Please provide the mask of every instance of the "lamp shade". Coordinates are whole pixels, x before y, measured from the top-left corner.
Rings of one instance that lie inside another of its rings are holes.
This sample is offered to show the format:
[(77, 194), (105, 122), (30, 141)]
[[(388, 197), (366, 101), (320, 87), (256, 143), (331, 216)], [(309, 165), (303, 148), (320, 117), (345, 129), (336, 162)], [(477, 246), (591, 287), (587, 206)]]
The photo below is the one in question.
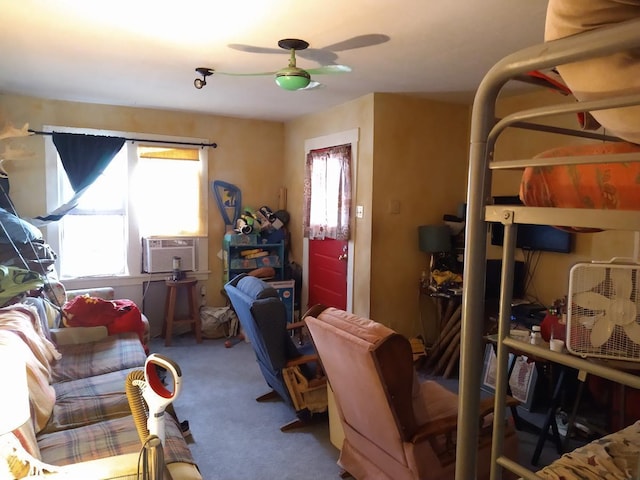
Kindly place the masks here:
[(451, 233), (450, 228), (446, 225), (423, 225), (418, 227), (418, 237), (419, 249), (423, 252), (428, 253), (447, 252), (451, 250)]
[(15, 348), (4, 345), (0, 351), (0, 372), (2, 376), (4, 388), (0, 394), (0, 406), (2, 414), (0, 416), (0, 434), (6, 434), (16, 429), (25, 423), (30, 417), (29, 391), (28, 390), (26, 364), (22, 358), (20, 351)]

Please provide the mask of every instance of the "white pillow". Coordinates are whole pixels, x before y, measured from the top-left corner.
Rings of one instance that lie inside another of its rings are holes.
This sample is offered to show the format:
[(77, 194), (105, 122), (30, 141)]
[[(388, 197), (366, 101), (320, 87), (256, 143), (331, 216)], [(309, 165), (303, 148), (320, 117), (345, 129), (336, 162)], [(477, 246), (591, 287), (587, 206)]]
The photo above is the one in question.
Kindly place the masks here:
[[(558, 71), (567, 85), (579, 101), (587, 101), (600, 99), (622, 94), (640, 93), (640, 48), (603, 57), (558, 66)], [(634, 19), (640, 18), (640, 0), (549, 0), (545, 30), (545, 41), (550, 41), (602, 27)], [(640, 143), (640, 106), (589, 112), (605, 129), (605, 133), (614, 135), (633, 143)]]

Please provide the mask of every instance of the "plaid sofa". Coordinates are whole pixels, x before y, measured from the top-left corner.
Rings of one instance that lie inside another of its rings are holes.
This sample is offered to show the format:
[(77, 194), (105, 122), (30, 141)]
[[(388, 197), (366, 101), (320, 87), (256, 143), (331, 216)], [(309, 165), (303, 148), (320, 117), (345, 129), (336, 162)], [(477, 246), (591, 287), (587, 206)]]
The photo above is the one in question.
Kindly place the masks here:
[[(146, 354), (138, 336), (134, 332), (108, 336), (104, 327), (77, 328), (65, 328), (53, 333), (47, 329), (47, 321), (40, 318), (37, 307), (27, 304), (19, 303), (0, 309), (0, 349), (8, 349), (26, 363), (31, 417), (27, 423), (12, 433), (32, 457), (45, 463), (75, 472), (79, 465), (84, 465), (92, 478), (134, 478), (138, 467), (138, 455), (142, 447), (126, 397), (125, 381), (129, 372), (143, 369)], [(173, 478), (201, 480), (201, 476), (182, 435), (178, 421), (171, 415), (166, 415), (166, 439), (164, 447), (164, 459)], [(13, 365), (0, 364), (0, 370), (19, 367), (20, 361)], [(83, 335), (92, 341), (83, 342)]]

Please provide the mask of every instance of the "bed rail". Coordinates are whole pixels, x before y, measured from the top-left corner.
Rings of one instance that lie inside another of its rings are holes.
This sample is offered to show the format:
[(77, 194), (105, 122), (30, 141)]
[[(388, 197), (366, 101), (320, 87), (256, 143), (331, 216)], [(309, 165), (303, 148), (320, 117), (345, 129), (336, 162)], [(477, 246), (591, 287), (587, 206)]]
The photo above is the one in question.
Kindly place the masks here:
[[(504, 213), (504, 205), (498, 211), (493, 207), (487, 210), (491, 181), (491, 161), (495, 140), (504, 129), (539, 117), (587, 110), (587, 108), (602, 109), (613, 106), (640, 104), (640, 94), (578, 105), (557, 105), (522, 112), (509, 117), (496, 126), (495, 112), (498, 95), (505, 84), (530, 71), (541, 70), (576, 61), (611, 54), (623, 50), (640, 47), (640, 18), (612, 26), (537, 45), (521, 50), (502, 59), (485, 76), (475, 96), (471, 120), (466, 223), (463, 304), (461, 341), (459, 412), (457, 441), (456, 480), (475, 479), (477, 461), (475, 443), (479, 433), (475, 413), (479, 408), (483, 344), (483, 324), (486, 247), (486, 220), (500, 218)], [(547, 224), (619, 228), (640, 230), (639, 212), (606, 211), (598, 212), (590, 210), (589, 217), (572, 209), (547, 209), (542, 210), (522, 207), (513, 210), (511, 219), (499, 219), (505, 223), (502, 278), (506, 281), (501, 285), (500, 313), (498, 321), (498, 367), (495, 392), (506, 392), (508, 352), (504, 342), (509, 330), (509, 316), (512, 292), (507, 286), (513, 278), (513, 261), (515, 250), (515, 223), (537, 223), (544, 217)], [(534, 474), (501, 456), (503, 427), (498, 421), (494, 426), (494, 437), (491, 480), (501, 479), (501, 469), (506, 468), (526, 478), (537, 478)], [(505, 405), (501, 395), (496, 395), (496, 412), (504, 411)], [(524, 167), (524, 161), (516, 167)]]

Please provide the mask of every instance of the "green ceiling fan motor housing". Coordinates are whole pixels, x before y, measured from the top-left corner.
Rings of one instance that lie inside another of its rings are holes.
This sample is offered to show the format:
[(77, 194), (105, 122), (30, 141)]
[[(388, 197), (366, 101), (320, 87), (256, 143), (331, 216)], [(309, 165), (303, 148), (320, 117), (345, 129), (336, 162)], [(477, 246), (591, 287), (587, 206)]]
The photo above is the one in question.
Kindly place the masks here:
[(275, 81), (280, 88), (291, 91), (299, 90), (307, 87), (311, 81), (310, 74), (306, 71), (297, 67), (296, 64), (295, 52), (298, 50), (303, 50), (309, 47), (308, 42), (298, 39), (283, 39), (278, 42), (278, 46), (291, 52), (290, 60), (288, 66), (276, 72)]

